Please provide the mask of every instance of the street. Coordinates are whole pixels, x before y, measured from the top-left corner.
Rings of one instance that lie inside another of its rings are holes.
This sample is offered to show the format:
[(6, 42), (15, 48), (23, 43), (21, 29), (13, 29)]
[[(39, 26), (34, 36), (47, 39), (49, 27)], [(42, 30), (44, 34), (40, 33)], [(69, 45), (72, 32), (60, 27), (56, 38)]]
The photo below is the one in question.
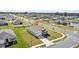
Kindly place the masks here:
[(69, 48), (73, 46), (74, 45), (79, 43), (79, 33), (72, 32), (70, 31), (66, 31), (62, 29), (63, 30), (57, 30), (59, 31), (66, 34), (67, 36), (67, 38), (63, 41), (61, 41), (57, 43), (54, 45), (52, 45), (46, 48)]

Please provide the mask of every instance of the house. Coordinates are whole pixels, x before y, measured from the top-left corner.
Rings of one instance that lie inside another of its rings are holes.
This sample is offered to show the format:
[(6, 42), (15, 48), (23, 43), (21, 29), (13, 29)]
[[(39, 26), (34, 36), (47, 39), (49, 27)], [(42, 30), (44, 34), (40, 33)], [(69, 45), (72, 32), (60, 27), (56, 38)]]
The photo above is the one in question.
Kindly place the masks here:
[(14, 20), (11, 22), (15, 25), (19, 25), (23, 23), (19, 20)]
[(40, 20), (40, 18), (36, 18), (33, 20)]
[(41, 37), (46, 37), (47, 38), (49, 36), (48, 31), (44, 29), (37, 26), (32, 26), (28, 28), (27, 31), (31, 33), (33, 35), (38, 38)]
[(54, 22), (60, 25), (70, 26), (71, 23), (69, 21), (57, 20)]
[(0, 15), (0, 19), (2, 20), (6, 20), (4, 19), (6, 18)]
[(9, 24), (5, 21), (3, 20), (1, 21), (0, 22), (0, 26), (4, 26)]
[(4, 30), (0, 30), (0, 48), (3, 47), (7, 46), (8, 45), (12, 45), (10, 44), (16, 43), (16, 36), (12, 30), (11, 29), (8, 29)]

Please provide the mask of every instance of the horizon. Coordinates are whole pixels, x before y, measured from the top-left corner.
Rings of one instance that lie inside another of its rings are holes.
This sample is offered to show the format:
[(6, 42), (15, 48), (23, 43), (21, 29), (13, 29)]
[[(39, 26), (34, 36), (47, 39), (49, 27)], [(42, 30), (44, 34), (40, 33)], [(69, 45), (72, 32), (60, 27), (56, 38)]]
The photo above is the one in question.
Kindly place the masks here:
[(64, 13), (64, 12), (71, 13), (79, 13), (79, 10), (0, 10), (0, 12), (30, 12), (43, 13), (57, 13), (55, 12)]
[[(75, 13), (79, 13), (79, 9), (78, 4), (79, 4), (79, 0), (12, 0), (14, 1), (10, 0), (2, 0), (0, 3), (0, 12), (41, 12), (39, 13), (44, 12), (45, 13), (58, 12), (62, 12)], [(17, 2), (18, 2), (18, 3), (17, 4)]]

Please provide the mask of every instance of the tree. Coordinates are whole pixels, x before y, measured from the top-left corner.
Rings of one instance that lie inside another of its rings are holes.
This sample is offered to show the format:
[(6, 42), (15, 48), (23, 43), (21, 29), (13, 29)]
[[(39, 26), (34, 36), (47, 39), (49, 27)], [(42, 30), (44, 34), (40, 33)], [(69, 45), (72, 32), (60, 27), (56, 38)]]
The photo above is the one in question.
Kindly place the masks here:
[(64, 16), (67, 16), (68, 15), (66, 11), (64, 14)]
[(59, 15), (59, 12), (56, 12), (56, 15)]

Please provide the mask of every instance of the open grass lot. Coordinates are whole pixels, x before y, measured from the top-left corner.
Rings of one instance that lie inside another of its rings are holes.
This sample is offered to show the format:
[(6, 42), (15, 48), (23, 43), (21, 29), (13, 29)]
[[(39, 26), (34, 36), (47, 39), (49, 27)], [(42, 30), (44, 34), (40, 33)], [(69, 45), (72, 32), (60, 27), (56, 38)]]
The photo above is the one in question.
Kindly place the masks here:
[(63, 29), (65, 29), (71, 31), (79, 31), (79, 29), (69, 26), (59, 25), (55, 23), (51, 22), (53, 23), (50, 23), (44, 22), (45, 24), (50, 26), (51, 25), (53, 27), (57, 27)]
[(79, 18), (75, 18), (77, 19), (65, 20), (66, 21), (67, 21), (79, 23)]
[(10, 48), (25, 48), (30, 47), (34, 45), (36, 45), (42, 43), (41, 41), (33, 36), (27, 32), (26, 28), (14, 28), (13, 31), (15, 32), (16, 36), (17, 44), (10, 46)]
[(25, 45), (25, 43), (23, 39), (20, 34), (21, 33), (19, 32), (24, 30), (21, 28), (17, 29), (19, 28), (13, 29), (14, 33), (15, 31), (16, 36), (17, 44), (15, 44), (8, 47), (11, 48), (19, 48), (30, 47), (27, 45)]
[(58, 25), (59, 28), (65, 29), (71, 31), (79, 31), (79, 29), (72, 27), (68, 26)]
[(9, 46), (11, 48), (25, 48), (29, 47), (42, 43), (41, 41), (33, 36), (27, 32), (25, 28), (15, 28), (13, 29), (16, 35), (17, 44)]
[(14, 29), (13, 29), (16, 35), (17, 44), (9, 46), (11, 48), (26, 48), (39, 44), (43, 43), (38, 39), (28, 33), (25, 28), (16, 28)]
[(59, 33), (52, 30), (48, 30), (48, 33), (51, 35), (47, 38), (50, 40), (53, 40), (61, 37), (63, 35)]
[(27, 32), (22, 32), (21, 35), (24, 41), (30, 46), (33, 45), (31, 46), (37, 45), (43, 43), (41, 41), (30, 34), (26, 31)]
[(8, 28), (8, 26), (0, 26), (0, 30), (2, 30)]

